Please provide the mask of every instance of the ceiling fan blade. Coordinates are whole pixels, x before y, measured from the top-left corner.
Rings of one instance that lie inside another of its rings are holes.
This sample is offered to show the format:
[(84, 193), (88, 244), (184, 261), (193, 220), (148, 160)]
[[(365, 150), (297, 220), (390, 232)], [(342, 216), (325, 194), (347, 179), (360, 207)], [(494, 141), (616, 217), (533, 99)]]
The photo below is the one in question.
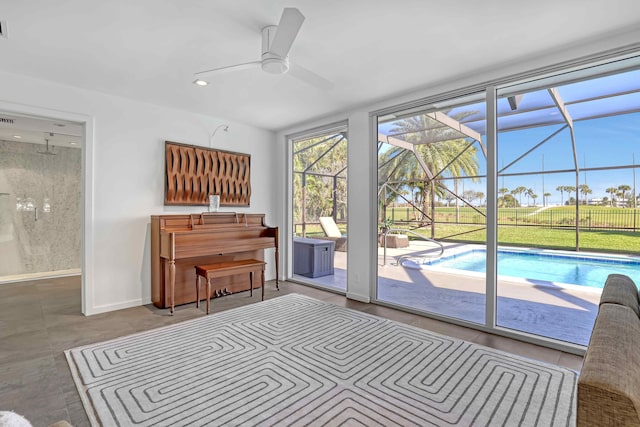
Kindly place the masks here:
[(201, 71), (194, 74), (194, 76), (201, 77), (208, 75), (215, 74), (219, 74), (223, 73), (236, 71), (253, 68), (259, 67), (262, 61), (253, 61), (247, 63), (239, 64), (231, 66), (224, 67), (207, 70)]
[(284, 8), (276, 33), (270, 47), (269, 51), (274, 54), (283, 58), (287, 56), (296, 37), (305, 19), (304, 15), (296, 8)]
[(334, 83), (317, 74), (312, 71), (294, 63), (290, 63), (289, 74), (298, 79), (310, 85), (322, 90), (329, 90), (334, 87)]

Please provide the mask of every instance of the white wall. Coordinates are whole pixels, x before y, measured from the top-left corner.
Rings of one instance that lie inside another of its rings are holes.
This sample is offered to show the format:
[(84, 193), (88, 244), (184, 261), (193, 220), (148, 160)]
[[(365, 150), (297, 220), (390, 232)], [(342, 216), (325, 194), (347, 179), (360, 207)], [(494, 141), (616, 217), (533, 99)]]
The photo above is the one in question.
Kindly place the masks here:
[[(149, 226), (151, 214), (202, 212), (204, 207), (164, 207), (164, 140), (197, 145), (208, 146), (209, 136), (218, 125), (225, 123), (229, 125), (229, 133), (218, 131), (213, 139), (212, 147), (246, 153), (252, 156), (252, 195), (250, 208), (220, 209), (266, 214), (268, 224), (276, 224), (275, 201), (272, 194), (277, 187), (278, 176), (273, 173), (275, 135), (271, 132), (243, 124), (186, 112), (12, 74), (0, 72), (0, 111), (29, 112), (56, 118), (85, 117), (89, 123), (87, 170), (93, 185), (85, 191), (89, 198), (93, 195), (93, 204), (87, 208), (88, 214), (85, 241), (90, 244), (84, 249), (87, 297), (85, 313), (91, 314), (150, 303), (150, 245)], [(273, 263), (268, 263), (267, 280), (275, 277)]]

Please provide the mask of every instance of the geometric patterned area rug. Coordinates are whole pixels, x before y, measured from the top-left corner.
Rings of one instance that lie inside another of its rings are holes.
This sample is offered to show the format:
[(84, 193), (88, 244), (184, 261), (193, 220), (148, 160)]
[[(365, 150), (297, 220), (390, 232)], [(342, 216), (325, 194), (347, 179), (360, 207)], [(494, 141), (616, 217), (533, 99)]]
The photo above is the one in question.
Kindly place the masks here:
[(291, 294), (169, 326), (67, 351), (67, 359), (92, 424), (108, 426), (201, 426), (205, 425), (316, 426), (558, 426), (575, 425), (576, 372), (524, 358), (295, 294)]

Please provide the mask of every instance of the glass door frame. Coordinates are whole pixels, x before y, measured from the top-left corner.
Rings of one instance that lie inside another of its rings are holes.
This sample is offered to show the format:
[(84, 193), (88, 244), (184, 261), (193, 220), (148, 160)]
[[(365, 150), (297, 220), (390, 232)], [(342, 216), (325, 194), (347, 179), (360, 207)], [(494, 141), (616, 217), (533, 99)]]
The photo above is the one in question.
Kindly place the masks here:
[[(286, 267), (285, 272), (287, 281), (298, 283), (343, 295), (346, 295), (348, 291), (348, 282), (345, 286), (345, 292), (335, 288), (322, 286), (314, 282), (313, 279), (302, 279), (298, 276), (294, 277), (294, 245), (293, 240), (295, 229), (294, 221), (293, 217), (294, 213), (294, 202), (293, 198), (294, 194), (294, 142), (302, 140), (322, 136), (332, 132), (345, 132), (347, 141), (347, 157), (349, 152), (348, 133), (348, 120), (344, 120), (327, 124), (285, 136), (287, 144), (287, 157), (286, 178), (287, 182), (285, 234), (286, 242), (285, 263)], [(349, 177), (347, 173), (347, 204), (348, 202), (348, 183)]]
[[(497, 114), (498, 91), (520, 84), (539, 85), (541, 80), (553, 80), (555, 84), (589, 80), (602, 75), (619, 73), (640, 67), (640, 53), (637, 49), (634, 53), (621, 56), (613, 52), (602, 54), (599, 58), (583, 59), (572, 64), (564, 64), (545, 70), (536, 70), (531, 73), (491, 82), (425, 99), (405, 105), (399, 105), (372, 112), (370, 116), (371, 122), (377, 124), (379, 117), (399, 111), (430, 105), (475, 93), (481, 90), (485, 91), (486, 111), (486, 127), (487, 167), (486, 242), (487, 254), (486, 259), (485, 324), (483, 325), (449, 317), (408, 308), (379, 300), (377, 294), (377, 271), (371, 287), (372, 302), (415, 313), (447, 322), (552, 348), (574, 354), (583, 355), (587, 347), (503, 327), (497, 326), (497, 294), (498, 280), (497, 276), (498, 220), (498, 184), (497, 141), (498, 137)], [(595, 65), (609, 65), (613, 68), (605, 74), (592, 70)], [(374, 153), (377, 146), (377, 133), (372, 133), (370, 148)], [(615, 66), (617, 60), (630, 60), (628, 64)], [(371, 210), (377, 209), (377, 196), (370, 205)], [(371, 233), (378, 233), (374, 228)]]

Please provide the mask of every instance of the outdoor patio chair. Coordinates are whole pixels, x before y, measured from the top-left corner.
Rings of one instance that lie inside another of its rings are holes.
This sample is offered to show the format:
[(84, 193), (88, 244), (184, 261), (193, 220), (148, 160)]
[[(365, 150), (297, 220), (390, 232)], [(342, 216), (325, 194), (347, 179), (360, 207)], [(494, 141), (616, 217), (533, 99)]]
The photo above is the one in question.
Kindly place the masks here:
[(320, 217), (319, 220), (326, 237), (320, 237), (320, 239), (331, 240), (335, 242), (335, 251), (347, 252), (347, 240), (346, 236), (343, 236), (340, 230), (332, 217)]

